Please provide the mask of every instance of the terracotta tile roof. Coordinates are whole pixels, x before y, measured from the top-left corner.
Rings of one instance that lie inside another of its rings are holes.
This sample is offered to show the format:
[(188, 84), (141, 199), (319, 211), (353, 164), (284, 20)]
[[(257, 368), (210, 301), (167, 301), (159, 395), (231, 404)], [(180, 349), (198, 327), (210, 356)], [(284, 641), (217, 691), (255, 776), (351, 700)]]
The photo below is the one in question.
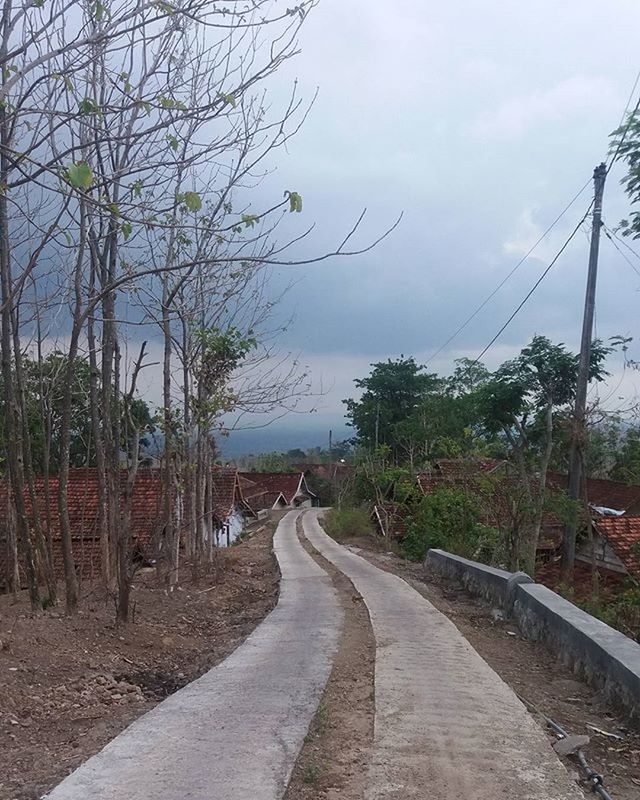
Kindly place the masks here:
[[(96, 469), (70, 469), (67, 499), (72, 533), (72, 537), (84, 539), (95, 537), (97, 533), (98, 501), (98, 485)], [(132, 507), (132, 521), (131, 534), (133, 539), (143, 545), (149, 544), (161, 516), (161, 477), (158, 469), (139, 469), (134, 489)], [(54, 539), (61, 537), (57, 497), (59, 484), (57, 476), (50, 476), (49, 481), (50, 500), (49, 515), (45, 508), (45, 479), (41, 477), (36, 479), (35, 486), (42, 525), (46, 527), (49, 517), (51, 522), (51, 532)], [(3, 479), (0, 483), (0, 526), (7, 522), (7, 482)], [(25, 501), (28, 515), (33, 516), (34, 512), (28, 490), (25, 488)], [(126, 477), (123, 470), (121, 477), (121, 490), (123, 493)]]
[(235, 505), (242, 502), (242, 494), (237, 471), (234, 467), (214, 467), (212, 471), (212, 500), (213, 506), (212, 510), (214, 515), (218, 521), (225, 521), (233, 511)]
[[(580, 560), (576, 560), (574, 568), (574, 596), (577, 601), (584, 601), (591, 598), (593, 589), (592, 568), (590, 564)], [(603, 600), (614, 598), (622, 587), (626, 579), (624, 573), (614, 571), (603, 568), (598, 568), (600, 594)], [(561, 584), (560, 564), (557, 560), (541, 565), (536, 571), (536, 581), (556, 591)]]
[(302, 472), (247, 472), (239, 474), (241, 477), (252, 482), (257, 485), (268, 494), (274, 497), (274, 501), (278, 494), (282, 493), (285, 499), (287, 505), (291, 505), (295, 496), (298, 494), (298, 489), (312, 497), (315, 496), (308, 489), (304, 480), (304, 476)]
[(320, 464), (302, 463), (294, 465), (295, 469), (305, 474), (309, 474), (329, 480), (343, 480), (353, 475), (355, 471), (354, 465), (350, 464), (344, 464), (340, 462), (325, 464)]
[[(587, 498), (591, 505), (625, 511), (640, 502), (640, 485), (630, 485), (620, 482), (602, 479), (594, 479), (590, 478), (586, 480)], [(547, 476), (547, 484), (551, 487), (566, 490), (567, 486), (567, 475), (555, 472), (549, 472)]]
[(628, 516), (620, 517), (600, 517), (593, 522), (600, 535), (604, 537), (630, 573), (640, 577), (640, 553), (633, 552), (635, 548), (640, 549), (640, 517)]

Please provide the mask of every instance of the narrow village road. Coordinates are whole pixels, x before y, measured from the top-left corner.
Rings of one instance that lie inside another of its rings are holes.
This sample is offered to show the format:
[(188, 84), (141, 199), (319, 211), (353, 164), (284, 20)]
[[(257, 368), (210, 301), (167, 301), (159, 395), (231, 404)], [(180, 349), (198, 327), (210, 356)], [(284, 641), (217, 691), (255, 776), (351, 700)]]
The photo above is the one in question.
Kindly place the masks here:
[(46, 796), (51, 800), (275, 800), (283, 796), (293, 767), (331, 671), (344, 614), (329, 577), (304, 550), (296, 535), (297, 510), (285, 515), (275, 534), (274, 547), (282, 575), (279, 601), (275, 609), (234, 653), (199, 679), (168, 698), (129, 727)]
[(474, 650), (451, 621), (400, 578), (378, 568), (335, 542), (324, 533), (317, 519), (321, 511), (308, 510), (303, 517), (304, 533), (313, 546), (351, 580), (368, 608), (376, 644), (375, 683), (375, 721), (373, 751), (369, 772), (366, 800), (410, 800), (415, 797), (436, 800), (575, 800), (584, 796), (555, 755), (542, 729), (535, 723), (513, 692)]

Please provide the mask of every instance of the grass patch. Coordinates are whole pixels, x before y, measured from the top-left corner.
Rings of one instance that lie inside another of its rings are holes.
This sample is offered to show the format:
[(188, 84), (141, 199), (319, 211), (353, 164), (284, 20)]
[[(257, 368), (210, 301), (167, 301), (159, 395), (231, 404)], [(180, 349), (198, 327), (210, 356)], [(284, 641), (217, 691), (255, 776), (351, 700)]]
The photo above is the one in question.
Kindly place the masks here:
[(335, 539), (339, 540), (347, 537), (367, 535), (374, 535), (374, 531), (369, 513), (366, 509), (358, 507), (339, 507), (337, 508), (331, 508), (325, 515), (323, 519), (323, 525), (327, 533)]
[(303, 775), (303, 782), (306, 784), (315, 785), (318, 781), (320, 777), (322, 771), (320, 765), (313, 763), (309, 763), (305, 768)]

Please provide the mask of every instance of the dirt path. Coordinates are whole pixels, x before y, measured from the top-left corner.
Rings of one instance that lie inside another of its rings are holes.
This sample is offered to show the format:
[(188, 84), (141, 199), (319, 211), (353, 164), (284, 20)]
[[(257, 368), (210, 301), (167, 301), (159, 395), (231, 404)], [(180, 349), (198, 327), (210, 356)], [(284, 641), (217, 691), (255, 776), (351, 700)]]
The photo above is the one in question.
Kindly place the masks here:
[(348, 579), (312, 548), (303, 536), (301, 541), (311, 555), (330, 576), (340, 596), (345, 622), (330, 678), (297, 762), (284, 800), (363, 800), (365, 793), (365, 777), (373, 739), (375, 642), (366, 606)]
[(512, 691), (484, 661), (450, 621), (403, 580), (376, 567), (332, 541), (318, 524), (318, 511), (307, 511), (303, 520), (305, 534), (317, 550), (349, 577), (368, 606), (376, 644), (375, 687), (375, 733), (368, 773), (367, 800), (406, 800), (428, 796), (434, 800), (449, 800), (460, 797), (481, 800), (575, 800), (584, 796), (556, 757), (544, 735)]
[[(523, 639), (515, 625), (502, 619), (496, 609), (479, 598), (470, 596), (456, 583), (428, 576), (422, 565), (409, 562), (388, 553), (380, 552), (379, 539), (359, 538), (344, 540), (345, 544), (377, 566), (402, 577), (450, 619), (491, 667), (522, 697), (571, 733), (591, 736), (591, 741), (586, 751), (591, 766), (604, 776), (606, 788), (615, 800), (640, 800), (640, 732), (605, 702), (596, 691), (575, 677), (543, 644)], [(593, 728), (622, 735), (623, 739), (615, 739), (595, 732)], [(568, 769), (577, 772), (576, 763), (569, 758), (566, 763)], [(547, 731), (550, 743), (556, 738)]]
[(170, 600), (156, 586), (152, 572), (138, 573), (134, 587), (135, 622), (119, 630), (114, 624), (113, 606), (101, 600), (98, 592), (86, 593), (78, 617), (68, 618), (58, 609), (32, 615), (25, 597), (13, 604), (10, 597), (0, 597), (0, 800), (35, 800), (103, 746), (140, 715), (226, 657), (237, 647), (275, 605), (278, 594), (278, 570), (271, 550), (276, 519), (245, 542), (220, 552), (219, 579), (203, 578), (197, 587), (187, 579)]

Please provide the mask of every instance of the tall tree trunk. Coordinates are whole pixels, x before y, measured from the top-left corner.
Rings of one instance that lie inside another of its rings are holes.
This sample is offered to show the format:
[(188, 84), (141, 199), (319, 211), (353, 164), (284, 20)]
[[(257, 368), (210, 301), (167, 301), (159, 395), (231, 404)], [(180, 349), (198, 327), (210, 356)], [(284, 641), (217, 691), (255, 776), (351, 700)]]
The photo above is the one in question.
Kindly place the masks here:
[[(17, 396), (13, 363), (13, 349), (12, 345), (15, 319), (7, 195), (4, 187), (0, 193), (0, 344), (4, 398), (4, 418), (7, 470), (15, 508), (17, 536), (24, 563), (32, 608), (40, 607), (40, 601), (35, 562), (24, 495), (24, 470), (21, 428), (20, 400)], [(12, 149), (6, 108), (3, 103), (0, 107), (0, 186), (7, 187), (10, 165), (8, 156)], [(11, 21), (11, 1), (4, 2), (2, 17), (2, 38), (0, 42), (0, 58), (4, 61), (8, 53), (7, 44)], [(0, 80), (4, 83), (8, 72), (2, 69)]]
[(170, 310), (168, 304), (168, 281), (165, 275), (163, 282), (162, 324), (163, 340), (163, 418), (165, 442), (163, 464), (163, 512), (164, 534), (164, 582), (167, 589), (171, 592), (178, 582), (179, 537), (176, 529), (175, 486), (175, 454), (171, 390), (171, 331)]

